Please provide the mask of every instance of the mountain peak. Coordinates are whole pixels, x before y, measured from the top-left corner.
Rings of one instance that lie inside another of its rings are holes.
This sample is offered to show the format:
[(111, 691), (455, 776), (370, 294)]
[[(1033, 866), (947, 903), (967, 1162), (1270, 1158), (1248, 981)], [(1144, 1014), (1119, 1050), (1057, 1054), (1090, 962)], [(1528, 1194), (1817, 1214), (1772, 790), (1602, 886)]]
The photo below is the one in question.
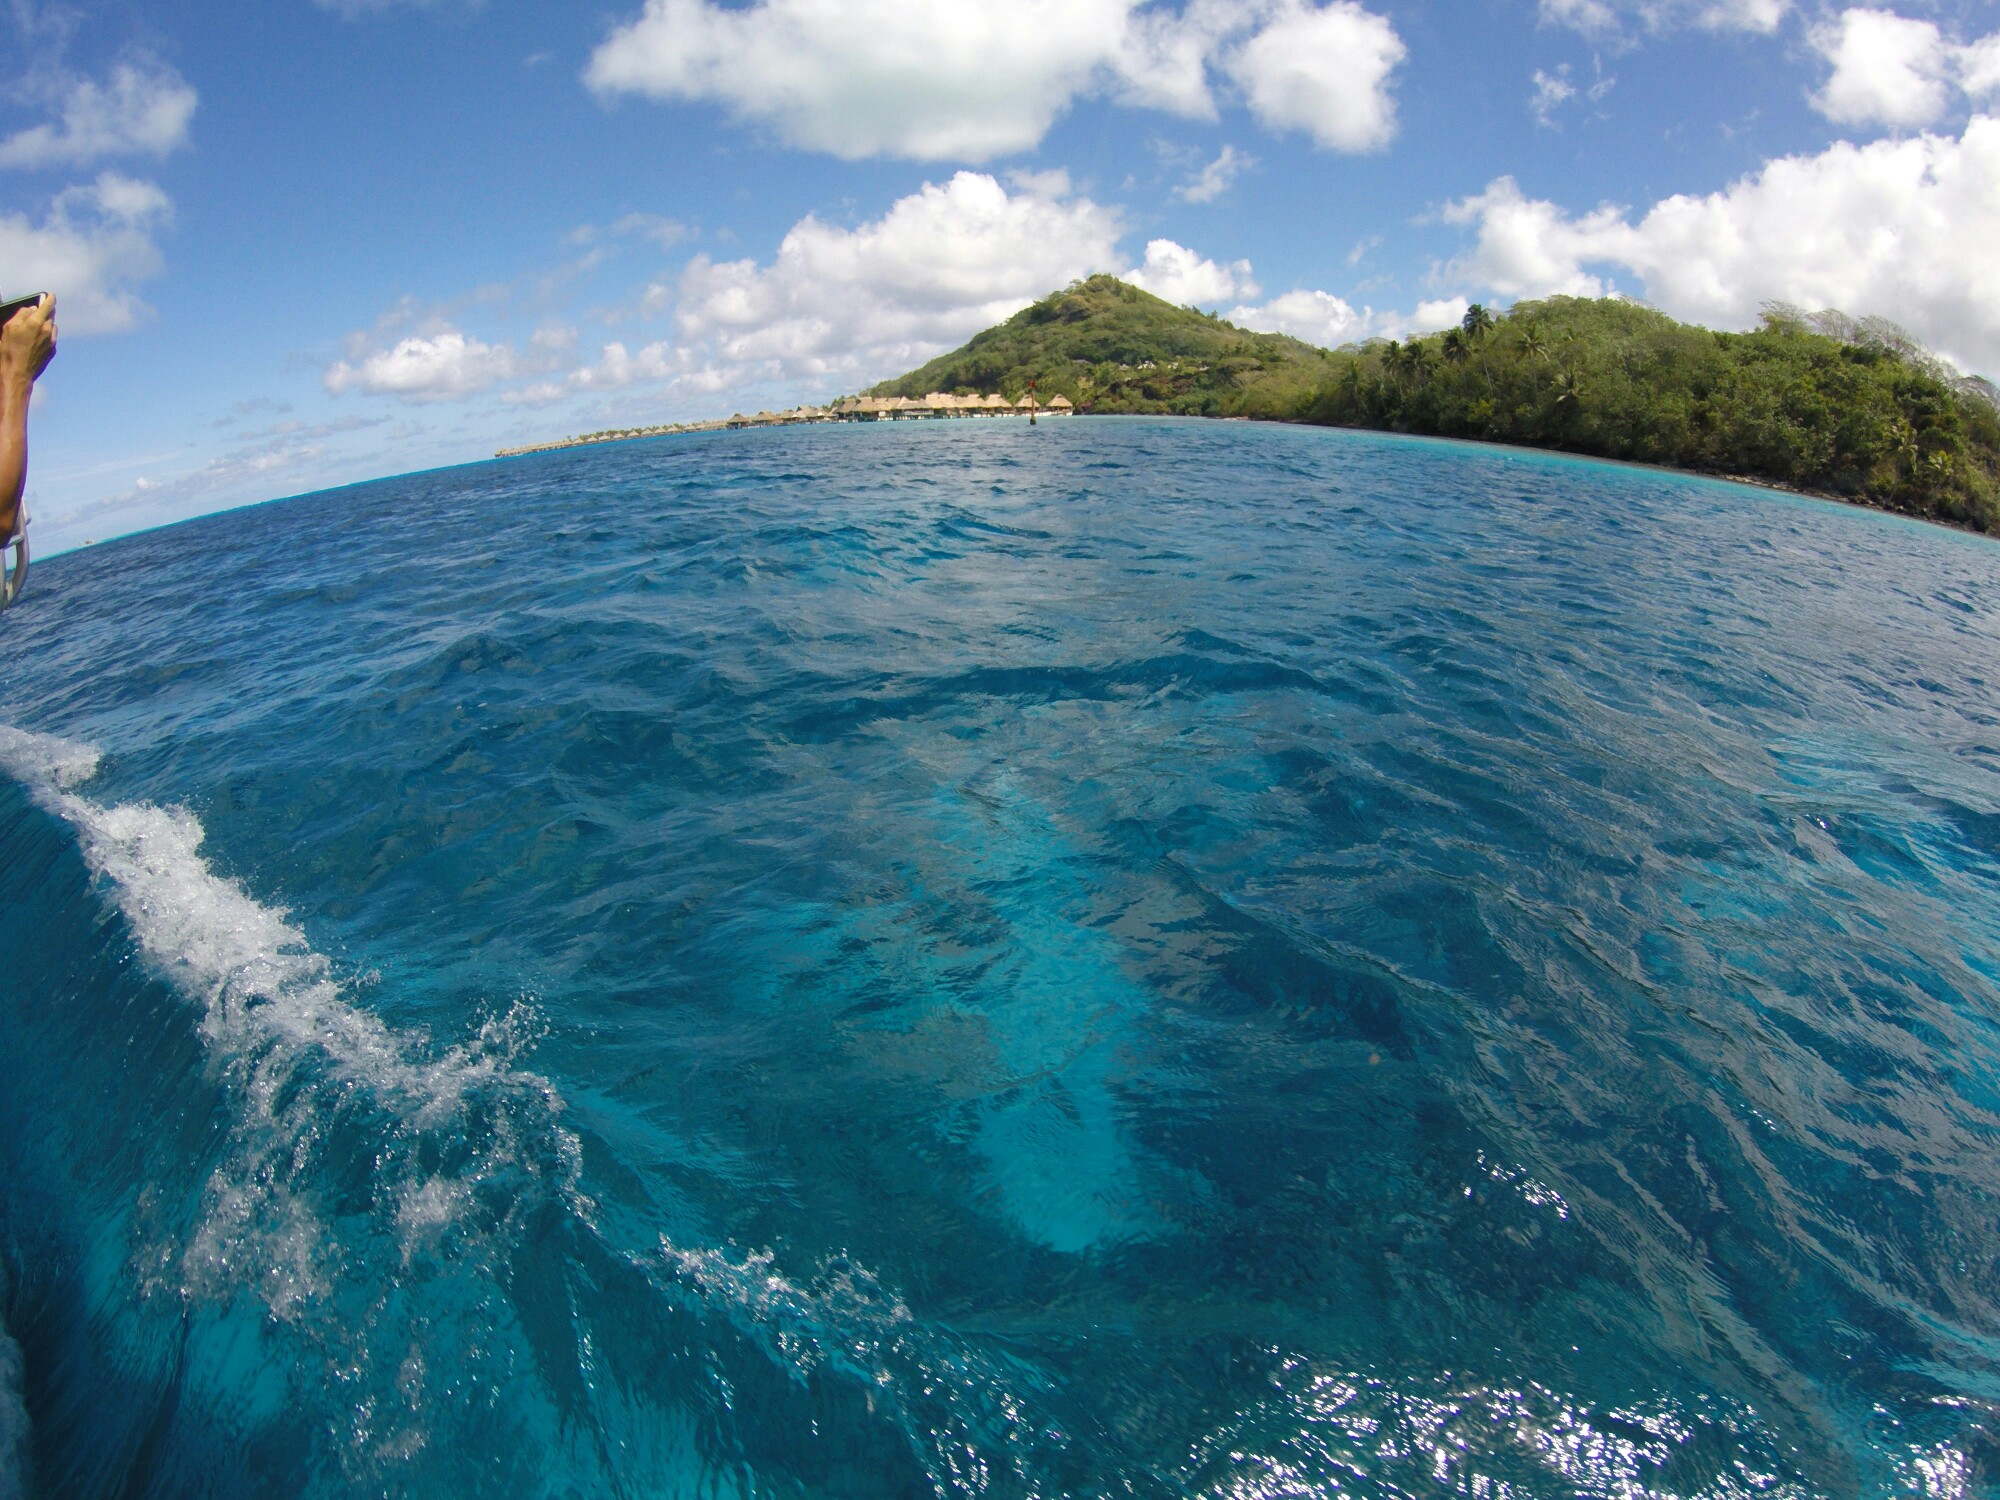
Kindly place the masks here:
[(1017, 401), (1032, 382), (1041, 396), (1065, 395), (1085, 410), (1116, 413), (1167, 412), (1212, 415), (1282, 415), (1328, 374), (1327, 353), (1288, 336), (1248, 331), (1195, 308), (1181, 307), (1111, 275), (1099, 274), (1073, 282), (916, 370), (870, 389), (871, 395), (920, 397), (935, 392), (1001, 395)]

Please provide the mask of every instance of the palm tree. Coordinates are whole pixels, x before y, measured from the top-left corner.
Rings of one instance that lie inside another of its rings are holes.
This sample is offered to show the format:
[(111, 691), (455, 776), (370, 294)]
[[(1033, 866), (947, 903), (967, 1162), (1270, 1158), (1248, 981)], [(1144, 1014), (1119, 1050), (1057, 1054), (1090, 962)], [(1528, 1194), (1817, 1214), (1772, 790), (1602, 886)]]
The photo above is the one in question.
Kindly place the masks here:
[(1494, 320), (1483, 304), (1474, 303), (1468, 308), (1461, 325), (1466, 338), (1475, 343), (1482, 341), (1494, 326)]
[(1920, 457), (1920, 448), (1915, 430), (1906, 418), (1899, 416), (1894, 419), (1890, 435), (1891, 446), (1902, 464), (1913, 472)]
[(1442, 352), (1445, 359), (1453, 363), (1463, 363), (1471, 354), (1471, 346), (1468, 334), (1460, 328), (1454, 328), (1446, 331), (1442, 341)]
[(1522, 328), (1519, 335), (1519, 349), (1523, 357), (1546, 360), (1549, 356), (1549, 346), (1538, 326), (1531, 324)]
[(1580, 404), (1581, 388), (1574, 374), (1566, 369), (1562, 369), (1557, 372), (1555, 380), (1556, 404), (1560, 405), (1565, 402)]
[(1413, 340), (1406, 348), (1404, 355), (1406, 367), (1411, 374), (1421, 379), (1428, 376), (1435, 362), (1435, 354), (1427, 343)]

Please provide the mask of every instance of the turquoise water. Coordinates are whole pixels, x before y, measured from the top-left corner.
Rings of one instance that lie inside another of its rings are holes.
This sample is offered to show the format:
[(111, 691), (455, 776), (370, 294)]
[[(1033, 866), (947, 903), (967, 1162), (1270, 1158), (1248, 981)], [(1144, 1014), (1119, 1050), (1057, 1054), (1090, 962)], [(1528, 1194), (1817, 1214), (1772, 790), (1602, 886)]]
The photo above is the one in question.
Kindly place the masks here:
[(0, 1486), (48, 1496), (1981, 1496), (2000, 1487), (2000, 549), (1988, 541), (1699, 480), (1500, 450), (1241, 424), (1074, 420), (720, 434), (560, 453), (376, 483), (206, 520), (52, 560), (0, 630), (0, 1310)]

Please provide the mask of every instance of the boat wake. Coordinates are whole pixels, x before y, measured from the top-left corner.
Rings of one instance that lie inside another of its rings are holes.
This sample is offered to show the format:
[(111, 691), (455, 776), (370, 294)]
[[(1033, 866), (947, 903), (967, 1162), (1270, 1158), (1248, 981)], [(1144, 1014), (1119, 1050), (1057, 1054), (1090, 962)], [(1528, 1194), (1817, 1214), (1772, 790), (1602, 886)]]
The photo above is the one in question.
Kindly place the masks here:
[[(331, 1443), (348, 1484), (395, 1475), (490, 1490), (504, 1461), (510, 1489), (584, 1477), (715, 1487), (728, 1472), (786, 1472), (836, 1494), (845, 1469), (927, 1493), (941, 1482), (977, 1491), (1012, 1466), (984, 1453), (997, 1435), (1024, 1461), (1042, 1444), (1012, 1390), (1034, 1385), (1032, 1370), (1002, 1367), (921, 1322), (865, 1268), (839, 1259), (789, 1278), (769, 1253), (684, 1245), (654, 1225), (616, 1245), (582, 1183), (585, 1142), (556, 1086), (523, 1062), (541, 1027), (532, 1003), (518, 1000), (456, 1044), (388, 1024), (350, 999), (354, 987), (296, 924), (208, 863), (201, 822), (186, 809), (98, 801), (83, 793), (100, 761), (92, 746), (0, 725), (0, 765), (64, 824), (152, 970), (192, 1007), (207, 1077), (225, 1102), (196, 1176), (178, 1190), (194, 1207), (181, 1221), (158, 1207), (178, 1195), (175, 1183), (148, 1182), (127, 1261), (139, 1303), (183, 1315), (186, 1341), (169, 1381), (206, 1386), (174, 1393), (205, 1425), (289, 1429), (302, 1411), (338, 1414), (317, 1435), (292, 1433), (289, 1442)], [(858, 1418), (837, 1468), (810, 1435), (830, 1401)], [(23, 1426), (18, 1399), (0, 1393), (0, 1440)], [(753, 1427), (737, 1411), (749, 1404), (767, 1415)]]
[[(107, 1157), (154, 1131), (164, 1144), (77, 1216), (85, 1304), (104, 1327), (154, 1329), (150, 1359), (110, 1357), (110, 1379), (143, 1367), (140, 1432), (105, 1460), (79, 1432), (109, 1379), (97, 1349), (73, 1332), (49, 1357), (49, 1379), (78, 1387), (42, 1425), (35, 1470), (52, 1494), (135, 1494), (179, 1464), (217, 1494), (292, 1493), (308, 1468), (328, 1493), (862, 1495), (1209, 1494), (1302, 1493), (1329, 1474), (1392, 1493), (1629, 1495), (1676, 1474), (1690, 1496), (1798, 1495), (1754, 1410), (1663, 1396), (1610, 1409), (1543, 1386), (1356, 1370), (1238, 1339), (1230, 1348), (1262, 1395), (1222, 1411), (1183, 1449), (1163, 1458), (1141, 1423), (1127, 1432), (1082, 1353), (1005, 1329), (982, 1336), (922, 1316), (868, 1267), (836, 1254), (807, 1267), (733, 1244), (687, 1210), (649, 1200), (640, 1172), (590, 1128), (591, 1097), (572, 1102), (528, 1060), (543, 1027), (531, 1000), (497, 1006), (462, 1040), (388, 1023), (362, 1003), (369, 989), (314, 946), (303, 926), (212, 865), (191, 811), (90, 796), (100, 757), (92, 746), (0, 725), (0, 764), (53, 819), (122, 933), (108, 964), (140, 954), (145, 977), (91, 967), (65, 997), (87, 1042), (133, 1030), (135, 981), (149, 985), (196, 1063), (169, 1077), (114, 1062), (88, 1084), (47, 1084), (66, 1101), (106, 1100), (100, 1145), (66, 1147), (73, 1158)], [(1102, 1209), (1146, 1164), (1134, 1144), (1092, 1155), (1080, 1148), (1110, 1074), (1045, 1048), (1105, 1020), (1074, 1011), (1065, 980), (1092, 974), (1091, 994), (1124, 994), (1083, 926), (1040, 919), (1035, 901), (1064, 878), (1054, 828), (1005, 780), (971, 812), (944, 804), (939, 844), (958, 853), (1030, 955), (991, 983), (985, 1011), (1010, 1074), (1067, 1071), (1074, 1127), (1032, 1133), (1034, 1097), (991, 1111), (971, 1137), (994, 1155), (995, 1202), (1039, 1254), (1133, 1253), (1155, 1226)], [(0, 1500), (25, 1495), (29, 1446), (21, 1351), (0, 1326)], [(1478, 1157), (1489, 1178), (1564, 1224), (1571, 1207), (1538, 1177)], [(23, 1046), (20, 1077), (91, 1063)], [(32, 1383), (48, 1333), (15, 1310)], [(1771, 1467), (1748, 1486), (1717, 1455), (1749, 1452)], [(1185, 1373), (1186, 1350), (1154, 1328), (1165, 1371)], [(1010, 1197), (1006, 1160), (1035, 1176)]]

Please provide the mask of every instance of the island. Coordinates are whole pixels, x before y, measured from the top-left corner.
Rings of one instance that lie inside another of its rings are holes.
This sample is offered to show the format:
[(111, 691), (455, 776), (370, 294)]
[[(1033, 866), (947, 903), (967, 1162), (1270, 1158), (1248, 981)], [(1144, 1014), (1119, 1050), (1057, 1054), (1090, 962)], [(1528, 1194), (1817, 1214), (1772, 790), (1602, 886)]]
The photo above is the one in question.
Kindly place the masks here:
[(1728, 333), (1686, 323), (1630, 299), (1557, 297), (1519, 302), (1502, 314), (1474, 305), (1458, 326), (1425, 336), (1323, 349), (1286, 335), (1253, 332), (1102, 274), (1073, 283), (906, 375), (828, 404), (710, 421), (613, 430), (503, 451), (501, 457), (669, 433), (829, 422), (973, 419), (1015, 415), (1160, 414), (1285, 421), (1489, 441), (1646, 463), (1783, 487), (1987, 532), (2000, 532), (2000, 395), (1989, 381), (1960, 374), (1890, 322), (1769, 304), (1756, 330)]

